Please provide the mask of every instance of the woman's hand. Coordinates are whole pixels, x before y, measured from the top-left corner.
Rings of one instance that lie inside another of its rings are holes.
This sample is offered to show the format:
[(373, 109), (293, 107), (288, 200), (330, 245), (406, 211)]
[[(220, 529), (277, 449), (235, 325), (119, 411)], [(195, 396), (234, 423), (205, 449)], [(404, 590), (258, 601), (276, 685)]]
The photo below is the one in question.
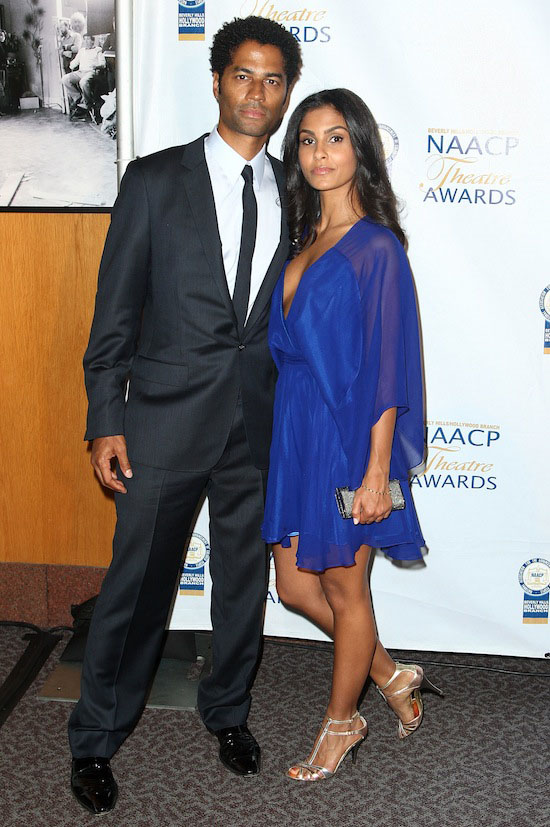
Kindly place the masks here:
[(371, 429), (371, 442), (369, 462), (361, 486), (355, 493), (352, 510), (352, 516), (355, 524), (369, 524), (375, 522), (380, 522), (390, 515), (392, 508), (392, 503), (389, 491), (389, 480), (391, 451), (397, 411), (396, 406), (385, 410)]
[[(392, 508), (392, 502), (387, 483), (384, 488), (377, 488), (368, 484), (366, 488), (362, 486), (356, 490), (352, 510), (352, 517), (355, 524), (370, 524), (374, 522), (380, 522), (385, 519), (390, 515)], [(382, 491), (385, 493), (373, 493), (376, 491)], [(366, 490), (371, 487), (374, 490)]]

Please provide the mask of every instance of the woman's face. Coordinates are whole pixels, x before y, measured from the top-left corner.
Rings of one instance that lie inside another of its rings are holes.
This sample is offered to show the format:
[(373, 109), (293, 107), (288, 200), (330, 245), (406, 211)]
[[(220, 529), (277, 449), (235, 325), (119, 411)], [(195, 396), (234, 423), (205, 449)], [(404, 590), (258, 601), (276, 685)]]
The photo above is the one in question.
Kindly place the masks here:
[(347, 196), (357, 167), (357, 162), (345, 120), (339, 112), (331, 106), (325, 106), (309, 111), (302, 120), (299, 130), (299, 160), (302, 172), (307, 182), (315, 189), (324, 192), (342, 188)]

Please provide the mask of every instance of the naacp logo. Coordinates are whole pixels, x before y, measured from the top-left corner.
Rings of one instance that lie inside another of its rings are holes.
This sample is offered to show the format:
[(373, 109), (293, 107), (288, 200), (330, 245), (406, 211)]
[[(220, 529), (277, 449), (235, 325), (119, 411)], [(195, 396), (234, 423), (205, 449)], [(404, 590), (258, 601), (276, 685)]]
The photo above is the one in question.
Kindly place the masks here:
[(445, 420), (427, 420), (426, 437), (428, 454), (424, 470), (411, 478), (411, 485), (416, 485), (422, 488), (441, 488), (466, 489), (491, 491), (497, 489), (497, 477), (495, 471), (495, 460), (498, 455), (498, 447), (501, 437), (500, 426), (483, 423), (476, 423)]
[(297, 5), (295, 8), (287, 4), (281, 5), (270, 0), (244, 0), (240, 8), (240, 16), (245, 17), (252, 15), (266, 18), (274, 21), (286, 27), (299, 43), (328, 43), (331, 39), (331, 28), (327, 23), (327, 9)]
[(178, 5), (178, 34), (179, 40), (205, 40), (205, 0), (179, 0)]
[(548, 624), (550, 600), (550, 562), (540, 558), (535, 558), (525, 562), (520, 568), (518, 576), (519, 582), (524, 592), (523, 599), (523, 624)]
[(427, 155), (425, 177), (419, 186), (423, 201), (440, 204), (496, 205), (509, 206), (516, 203), (517, 197), (512, 174), (515, 156), (519, 142), (519, 137), (505, 132), (482, 130), (430, 128), (427, 135)]
[(527, 595), (543, 595), (550, 592), (550, 562), (544, 559), (539, 558), (535, 558), (525, 562), (521, 567), (518, 575), (519, 583)]
[(540, 296), (539, 305), (541, 311), (543, 315), (546, 320), (550, 321), (550, 285), (545, 287)]
[(185, 569), (192, 570), (203, 568), (206, 562), (208, 561), (210, 553), (210, 547), (206, 539), (200, 534), (193, 533), (190, 540), (185, 560)]
[(540, 296), (539, 303), (539, 307), (545, 319), (544, 342), (544, 354), (550, 354), (550, 285), (545, 287)]
[(381, 138), (383, 147), (388, 174), (391, 174), (392, 163), (396, 156), (399, 149), (399, 140), (395, 131), (389, 126), (385, 124), (378, 124), (379, 133)]
[(205, 583), (205, 565), (209, 559), (210, 549), (208, 542), (203, 536), (197, 533), (193, 533), (190, 538), (184, 564), (181, 571), (180, 584), (180, 595), (204, 596)]

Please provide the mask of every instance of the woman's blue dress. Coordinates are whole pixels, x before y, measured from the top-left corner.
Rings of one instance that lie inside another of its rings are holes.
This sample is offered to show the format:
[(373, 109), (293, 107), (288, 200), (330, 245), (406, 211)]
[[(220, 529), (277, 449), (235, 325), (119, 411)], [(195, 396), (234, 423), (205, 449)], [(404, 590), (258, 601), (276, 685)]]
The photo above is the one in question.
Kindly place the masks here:
[[(400, 560), (419, 560), (424, 543), (408, 484), (408, 471), (422, 463), (424, 454), (423, 385), (416, 301), (411, 272), (404, 249), (392, 232), (366, 218), (359, 220), (349, 231), (304, 272), (286, 319), (283, 313), (284, 268), (273, 293), (269, 330), (269, 345), (278, 370), (268, 484), (262, 535), (267, 542), (290, 546), (289, 534), (298, 533), (297, 567), (315, 571), (354, 564), (356, 552), (362, 544), (382, 548), (387, 555)], [(386, 409), (396, 406), (397, 414), (389, 477), (400, 479), (407, 506), (379, 523), (357, 525), (340, 517), (335, 498), (336, 486), (359, 487), (369, 460), (371, 428)]]

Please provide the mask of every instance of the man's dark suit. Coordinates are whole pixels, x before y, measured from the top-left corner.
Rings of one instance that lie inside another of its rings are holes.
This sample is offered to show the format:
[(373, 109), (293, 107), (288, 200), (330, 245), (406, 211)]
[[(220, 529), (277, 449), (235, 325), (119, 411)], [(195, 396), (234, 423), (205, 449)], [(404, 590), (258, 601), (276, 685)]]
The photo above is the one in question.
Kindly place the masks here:
[[(189, 525), (202, 490), (208, 491), (211, 525), (212, 618), (214, 627), (212, 676), (201, 682), (199, 708), (205, 724), (214, 730), (246, 722), (250, 700), (249, 689), (258, 653), (267, 569), (266, 553), (259, 534), (270, 439), (275, 371), (266, 342), (271, 293), (288, 251), (285, 215), (281, 214), (281, 238), (241, 336), (237, 326), (224, 270), (213, 195), (205, 158), (203, 137), (184, 147), (172, 148), (133, 162), (127, 169), (113, 213), (101, 265), (94, 321), (84, 363), (89, 405), (87, 439), (124, 433), (134, 477), (124, 481), (129, 493), (116, 495), (118, 521), (113, 547), (114, 555), (94, 613), (83, 671), (82, 698), (71, 716), (69, 731), (73, 756), (111, 756), (129, 733), (141, 710), (158, 653)], [(283, 192), (282, 165), (271, 157), (279, 193)], [(128, 377), (130, 381), (127, 403), (124, 396)]]

